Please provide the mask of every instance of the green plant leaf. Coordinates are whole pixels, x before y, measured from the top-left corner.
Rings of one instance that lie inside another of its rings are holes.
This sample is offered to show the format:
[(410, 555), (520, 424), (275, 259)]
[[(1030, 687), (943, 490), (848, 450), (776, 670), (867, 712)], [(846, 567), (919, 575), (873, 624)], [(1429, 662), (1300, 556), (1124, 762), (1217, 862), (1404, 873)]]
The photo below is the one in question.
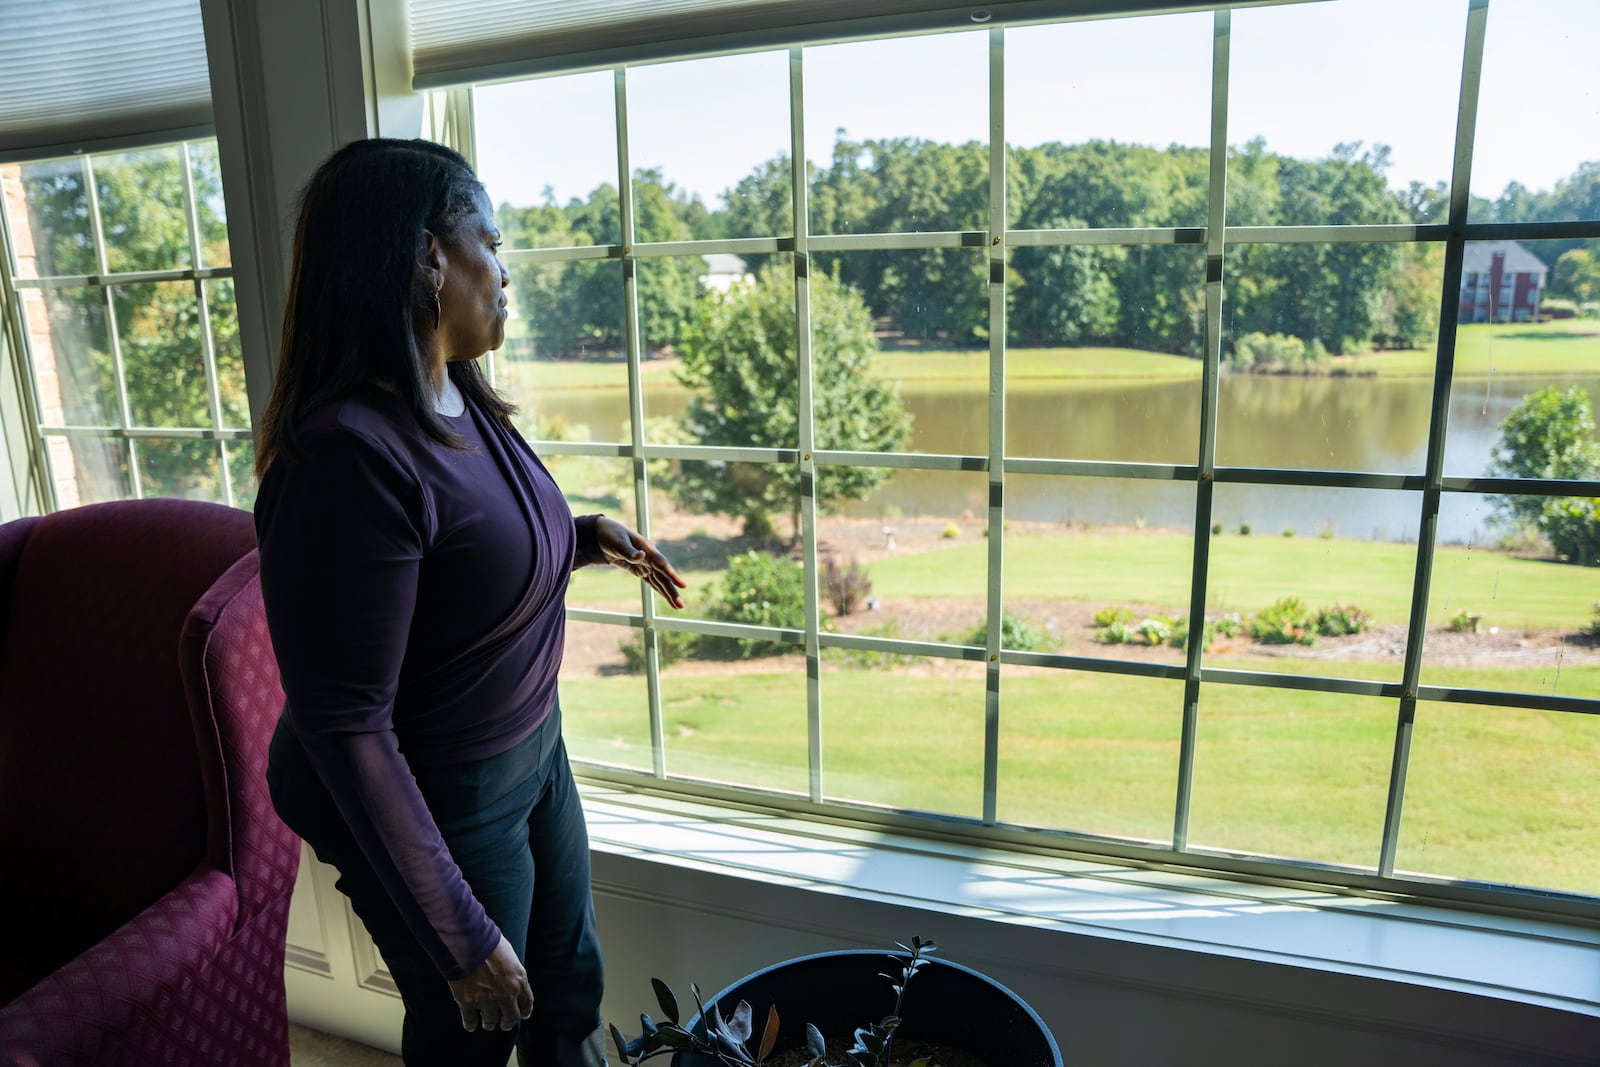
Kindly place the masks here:
[(652, 978), (651, 980), (660, 1007), (665, 1018), (671, 1023), (676, 1024), (680, 1021), (678, 1005), (674, 993), (667, 984), (658, 978)]

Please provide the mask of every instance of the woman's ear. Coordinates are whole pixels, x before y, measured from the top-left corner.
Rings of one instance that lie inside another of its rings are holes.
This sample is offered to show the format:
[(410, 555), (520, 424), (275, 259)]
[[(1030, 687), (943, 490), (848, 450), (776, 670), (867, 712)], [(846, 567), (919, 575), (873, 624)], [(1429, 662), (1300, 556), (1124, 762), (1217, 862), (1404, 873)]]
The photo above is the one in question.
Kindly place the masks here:
[(432, 231), (425, 228), (423, 232), (423, 248), (419, 263), (429, 278), (433, 289), (437, 290), (443, 287), (446, 260), (442, 244)]

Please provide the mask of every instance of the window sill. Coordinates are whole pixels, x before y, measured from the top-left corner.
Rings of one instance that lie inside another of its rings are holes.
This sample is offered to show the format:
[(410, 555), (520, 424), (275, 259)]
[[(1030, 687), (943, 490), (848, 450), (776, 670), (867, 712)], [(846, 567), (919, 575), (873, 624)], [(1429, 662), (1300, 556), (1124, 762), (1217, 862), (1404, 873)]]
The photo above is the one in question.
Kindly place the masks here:
[(912, 929), (851, 913), (865, 903), (940, 916), (943, 926), (979, 921), (985, 932), (949, 956), (1000, 976), (1010, 968), (1206, 1001), (1254, 1012), (1320, 1016), (1321, 1023), (1411, 1033), (1410, 1039), (1504, 1048), (1511, 1062), (1591, 1062), (1600, 1033), (1600, 931), (1585, 926), (1135, 867), (1111, 861), (1049, 857), (938, 842), (587, 784), (583, 787), (598, 889), (627, 882), (632, 893), (679, 900), (694, 910), (818, 934), (875, 945), (914, 934), (939, 935), (931, 922)]

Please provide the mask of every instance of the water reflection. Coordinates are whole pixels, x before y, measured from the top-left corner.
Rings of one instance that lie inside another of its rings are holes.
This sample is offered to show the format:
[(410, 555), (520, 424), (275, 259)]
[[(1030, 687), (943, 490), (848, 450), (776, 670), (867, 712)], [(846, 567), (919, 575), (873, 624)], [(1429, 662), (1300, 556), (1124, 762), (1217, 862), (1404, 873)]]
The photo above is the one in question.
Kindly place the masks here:
[[(1431, 379), (1240, 376), (1226, 378), (1219, 389), (1218, 465), (1422, 474), (1425, 464)], [(1189, 382), (1036, 383), (1007, 392), (1007, 451), (1014, 456), (1164, 463), (1195, 463), (1200, 435), (1196, 384)], [(1379, 540), (1414, 540), (1419, 513), (1413, 494), (1369, 490), (1332, 499), (1317, 488), (1236, 486), (1228, 493), (1228, 513), (1213, 516), (1227, 527), (1248, 523), (1262, 532), (1335, 530), (1340, 536)], [(1032, 478), (1008, 499), (1008, 516), (1017, 520), (1193, 526), (1193, 495), (1157, 492), (1159, 483), (1125, 479), (1074, 479), (1070, 485)], [(1448, 475), (1483, 474), (1501, 422), (1522, 398), (1550, 380), (1501, 377), (1460, 382), (1452, 397), (1445, 467)], [(923, 387), (907, 382), (901, 393), (915, 417), (912, 450), (931, 450), (917, 438), (936, 437), (940, 450), (982, 455), (987, 449), (987, 395), (981, 388)], [(845, 513), (860, 516), (904, 514), (954, 517), (985, 508), (982, 486), (953, 495), (947, 474), (904, 469), (869, 499), (849, 505)], [(624, 392), (610, 390), (560, 393), (549, 405), (593, 440), (619, 440), (628, 411)], [(1481, 541), (1485, 535), (1472, 507), (1456, 507), (1441, 513), (1440, 538), (1445, 543)], [(680, 389), (652, 395), (652, 415), (681, 415), (685, 396)], [(1566, 380), (1600, 397), (1600, 375)]]

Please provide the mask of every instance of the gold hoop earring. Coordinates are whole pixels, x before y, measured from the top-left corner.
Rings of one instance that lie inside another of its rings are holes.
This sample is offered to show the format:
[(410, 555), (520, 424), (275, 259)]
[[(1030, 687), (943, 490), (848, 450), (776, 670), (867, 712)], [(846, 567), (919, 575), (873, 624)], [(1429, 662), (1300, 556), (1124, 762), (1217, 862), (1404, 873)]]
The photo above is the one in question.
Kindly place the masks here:
[(436, 332), (439, 328), (442, 311), (440, 297), (440, 290), (435, 290), (432, 294), (431, 299), (433, 318), (433, 328)]

